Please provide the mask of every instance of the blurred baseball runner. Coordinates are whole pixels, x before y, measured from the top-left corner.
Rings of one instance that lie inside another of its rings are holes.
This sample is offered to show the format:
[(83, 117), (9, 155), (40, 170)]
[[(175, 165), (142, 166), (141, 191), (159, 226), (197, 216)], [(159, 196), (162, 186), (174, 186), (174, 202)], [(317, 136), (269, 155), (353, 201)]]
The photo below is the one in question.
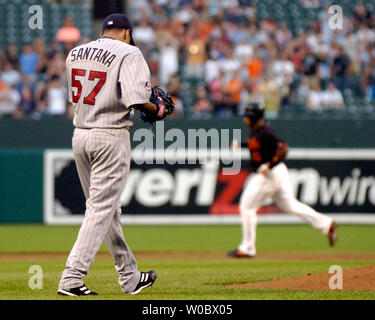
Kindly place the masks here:
[[(71, 296), (84, 295), (97, 295), (86, 287), (83, 281), (94, 261), (95, 256), (103, 240), (114, 259), (115, 267), (118, 273), (120, 285), (124, 293), (137, 294), (144, 288), (152, 285), (157, 277), (155, 271), (143, 272), (138, 271), (136, 261), (124, 238), (120, 221), (121, 213), (121, 198), (129, 172), (131, 156), (130, 136), (129, 129), (132, 125), (130, 118), (131, 109), (136, 109), (142, 112), (144, 117), (150, 122), (161, 120), (175, 109), (163, 91), (161, 95), (158, 88), (151, 88), (149, 68), (141, 52), (134, 44), (132, 37), (132, 25), (124, 14), (112, 14), (105, 19), (101, 36), (98, 40), (74, 48), (69, 54), (66, 61), (70, 100), (74, 107), (74, 117), (73, 122), (75, 127), (72, 143), (77, 170), (86, 199), (86, 209), (85, 216), (76, 241), (67, 260), (59, 285), (58, 294)], [(153, 102), (150, 102), (150, 96), (153, 91)]]
[(276, 204), (282, 211), (297, 215), (304, 219), (315, 228), (319, 230), (329, 238), (329, 242), (331, 246), (335, 245), (337, 240), (336, 223), (329, 217), (317, 212), (313, 209), (297, 200), (294, 196), (289, 182), (288, 171), (287, 167), (283, 161), (286, 157), (288, 150), (288, 144), (278, 137), (264, 119), (264, 106), (258, 103), (252, 103), (245, 109), (244, 118), (245, 123), (252, 129), (246, 145), (249, 148), (251, 155), (250, 169), (252, 173), (250, 179), (241, 196), (240, 203), (240, 210), (242, 225), (242, 241), (237, 250), (228, 251), (228, 255), (234, 257), (254, 257), (256, 254), (256, 235), (257, 219), (256, 212), (262, 205), (266, 198), (272, 197)]

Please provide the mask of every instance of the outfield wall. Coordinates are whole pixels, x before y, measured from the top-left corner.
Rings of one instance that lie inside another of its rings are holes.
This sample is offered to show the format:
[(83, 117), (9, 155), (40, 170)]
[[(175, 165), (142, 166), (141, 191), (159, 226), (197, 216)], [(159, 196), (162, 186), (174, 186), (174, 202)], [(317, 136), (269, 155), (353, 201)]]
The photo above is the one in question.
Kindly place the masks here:
[(0, 151), (0, 222), (43, 222), (43, 157), (44, 149), (4, 149)]
[[(331, 119), (315, 119), (312, 117), (305, 119), (285, 119), (270, 120), (271, 124), (278, 133), (294, 148), (375, 148), (375, 119), (343, 119), (339, 120)], [(50, 148), (71, 148), (71, 138), (73, 130), (72, 120), (63, 118), (53, 118), (39, 121), (23, 119), (19, 120), (14, 120), (0, 119), (0, 150), (10, 148), (26, 149), (35, 148), (41, 149)], [(224, 119), (206, 120), (171, 120), (165, 121), (165, 132), (172, 128), (180, 128), (185, 134), (190, 129), (208, 128), (225, 129), (240, 129), (242, 133), (242, 140), (246, 139), (248, 130), (240, 118), (236, 118), (228, 120)], [(146, 127), (143, 121), (135, 121), (132, 131)], [(133, 141), (133, 147), (137, 144)]]
[[(212, 153), (209, 161), (197, 161), (203, 157), (189, 152), (191, 163), (184, 162), (187, 154), (176, 157), (160, 150), (142, 155), (133, 151), (132, 169), (121, 200), (124, 213), (124, 222), (131, 224), (228, 223), (239, 223), (238, 203), (241, 192), (249, 173), (247, 166), (249, 158), (248, 150), (244, 149), (238, 153), (228, 154)], [(83, 218), (85, 202), (74, 163), (72, 151), (68, 149), (48, 149), (44, 150), (1, 150), (0, 155), (0, 206), (0, 222), (44, 222), (50, 224), (80, 224)], [(375, 223), (375, 165), (375, 149), (296, 149), (291, 149), (287, 162), (293, 191), (298, 198), (318, 210), (333, 216), (341, 223)], [(301, 219), (288, 215), (275, 215), (280, 211), (271, 203), (265, 203), (259, 213), (259, 223), (301, 223)], [(233, 164), (228, 159), (237, 159), (240, 166), (236, 175), (224, 174), (224, 168), (233, 168)], [(167, 164), (150, 163), (162, 158), (166, 158)], [(172, 163), (174, 158), (179, 163)]]
[[(177, 153), (162, 150), (139, 152), (133, 150), (131, 170), (126, 186), (121, 198), (122, 209), (125, 213), (124, 222), (146, 224), (161, 223), (165, 224), (194, 223), (240, 223), (238, 203), (243, 188), (249, 177), (248, 162), (250, 158), (246, 148), (238, 151), (226, 152), (212, 149), (209, 154), (202, 152), (181, 151)], [(296, 197), (320, 211), (334, 216), (339, 223), (375, 223), (374, 205), (375, 201), (375, 150), (361, 149), (292, 149), (289, 154), (288, 161), (290, 181)], [(72, 150), (46, 150), (44, 156), (44, 222), (50, 224), (78, 224), (82, 222), (85, 206), (84, 197), (80, 185), (74, 162)], [(268, 198), (259, 212), (260, 223), (298, 223), (303, 221), (290, 215), (278, 214), (280, 210)]]
[[(344, 222), (353, 223), (372, 223), (375, 199), (374, 179), (375, 121), (367, 120), (312, 120), (288, 121), (284, 119), (271, 121), (276, 131), (290, 143), (292, 150), (288, 159), (292, 182), (297, 197), (320, 211), (336, 216)], [(80, 223), (84, 206), (83, 194), (77, 178), (70, 148), (73, 127), (68, 119), (52, 119), (47, 121), (22, 120), (18, 121), (0, 120), (0, 222)], [(166, 166), (151, 164), (137, 165), (133, 156), (132, 173), (122, 199), (127, 223), (239, 223), (238, 208), (238, 199), (247, 174), (248, 154), (245, 150), (241, 171), (236, 177), (222, 175), (223, 165), (183, 164)], [(246, 138), (247, 130), (239, 119), (228, 121), (165, 121), (165, 133), (172, 128), (179, 128), (185, 133), (192, 128), (216, 128), (220, 130), (228, 129), (232, 134), (234, 129), (240, 129), (242, 139)], [(268, 212), (275, 212), (275, 207), (266, 205), (259, 216), (260, 223), (299, 223), (299, 219), (288, 215), (276, 216)], [(47, 179), (46, 170), (48, 154), (61, 154), (68, 155), (65, 163), (55, 164)], [(150, 186), (147, 191), (154, 204), (141, 196), (146, 193), (139, 191), (146, 186)], [(158, 187), (158, 183), (167, 188), (161, 193), (152, 194)], [(143, 123), (136, 122), (133, 132), (138, 128), (144, 127)], [(185, 189), (183, 181), (187, 176), (190, 187)], [(60, 214), (60, 220), (54, 220), (56, 215)], [(137, 146), (137, 142), (132, 141), (133, 148)], [(56, 201), (64, 204), (56, 205)]]

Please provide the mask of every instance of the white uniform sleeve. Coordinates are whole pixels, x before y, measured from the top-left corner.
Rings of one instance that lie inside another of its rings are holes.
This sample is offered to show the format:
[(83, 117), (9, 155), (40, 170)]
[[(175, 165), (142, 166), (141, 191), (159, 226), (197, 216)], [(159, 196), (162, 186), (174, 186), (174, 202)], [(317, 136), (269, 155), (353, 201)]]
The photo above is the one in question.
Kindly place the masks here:
[(70, 90), (71, 86), (71, 82), (70, 67), (70, 54), (69, 54), (66, 60), (66, 71), (67, 85), (68, 91), (67, 89), (68, 101), (73, 104)]
[(135, 104), (145, 103), (149, 101), (151, 93), (150, 76), (150, 71), (148, 66), (142, 54), (140, 53), (136, 53), (129, 56), (125, 57), (119, 71), (119, 79), (121, 91), (121, 102), (128, 107), (129, 107)]

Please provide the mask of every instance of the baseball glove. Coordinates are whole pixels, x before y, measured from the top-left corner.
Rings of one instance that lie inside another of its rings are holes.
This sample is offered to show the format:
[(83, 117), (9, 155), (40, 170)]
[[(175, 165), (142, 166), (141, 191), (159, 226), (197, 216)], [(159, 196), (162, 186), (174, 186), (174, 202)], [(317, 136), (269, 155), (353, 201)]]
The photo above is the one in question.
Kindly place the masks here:
[(153, 86), (150, 98), (150, 102), (157, 106), (157, 112), (153, 114), (146, 114), (142, 111), (140, 117), (143, 121), (148, 122), (152, 124), (157, 121), (161, 120), (172, 113), (175, 109), (174, 103), (171, 98), (164, 90), (157, 86)]

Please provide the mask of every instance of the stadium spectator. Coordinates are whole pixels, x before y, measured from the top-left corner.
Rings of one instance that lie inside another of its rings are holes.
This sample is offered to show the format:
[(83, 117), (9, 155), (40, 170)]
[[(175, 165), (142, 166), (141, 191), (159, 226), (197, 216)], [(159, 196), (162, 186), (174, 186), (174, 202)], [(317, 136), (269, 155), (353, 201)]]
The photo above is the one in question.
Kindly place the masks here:
[(3, 49), (2, 51), (0, 47), (0, 72), (2, 71), (7, 61), (5, 54), (4, 55)]
[(160, 48), (158, 67), (159, 71), (159, 76), (160, 84), (163, 86), (167, 85), (171, 77), (178, 72), (179, 65), (178, 62), (178, 50), (176, 40), (170, 36), (165, 41), (165, 43), (161, 43)]
[(259, 90), (259, 86), (257, 82), (252, 79), (248, 79), (244, 84), (244, 86), (241, 92), (239, 109), (238, 113), (241, 114), (249, 104), (255, 102), (259, 103), (264, 104), (264, 97)]
[(324, 7), (322, 11), (318, 14), (318, 21), (320, 25), (321, 35), (321, 39), (326, 43), (330, 42), (334, 31), (330, 26), (329, 22), (332, 16), (332, 15), (329, 11), (331, 4), (327, 3)]
[(141, 42), (147, 44), (151, 43), (155, 41), (155, 35), (153, 29), (149, 24), (147, 19), (142, 19), (138, 25), (134, 27), (132, 34), (133, 39), (136, 43)]
[(197, 119), (206, 119), (211, 118), (213, 109), (210, 101), (207, 97), (207, 94), (205, 88), (201, 87), (200, 86), (197, 90), (196, 95), (197, 93), (197, 99), (193, 107), (193, 111), (192, 118)]
[(20, 55), (19, 58), (20, 70), (22, 74), (28, 77), (29, 77), (30, 81), (36, 81), (37, 77), (37, 66), (39, 62), (39, 57), (37, 53), (34, 50), (31, 44), (27, 44), (23, 47), (23, 51)]
[(20, 96), (19, 92), (10, 86), (6, 84), (2, 83), (0, 83), (0, 117), (3, 118), (12, 118), (10, 117), (18, 118), (17, 112), (18, 108), (18, 105), (20, 101)]
[(51, 78), (54, 75), (58, 75), (61, 79), (65, 79), (66, 77), (66, 67), (65, 62), (66, 58), (64, 54), (60, 53), (56, 53), (53, 57), (48, 65), (47, 70), (47, 78)]
[(248, 29), (249, 35), (249, 43), (254, 46), (260, 46), (268, 41), (269, 39), (268, 33), (267, 33), (262, 29), (259, 30), (255, 24), (251, 24), (249, 30)]
[(47, 83), (43, 81), (44, 82), (39, 82), (35, 90), (34, 99), (35, 99), (36, 107), (34, 118), (39, 119), (41, 118), (43, 114), (45, 114), (48, 104), (48, 87)]
[(253, 57), (247, 62), (245, 64), (248, 70), (248, 73), (249, 77), (254, 78), (258, 78), (262, 76), (263, 68), (263, 62), (258, 53), (258, 50), (255, 50)]
[(175, 111), (171, 114), (169, 118), (172, 119), (176, 119), (185, 117), (184, 116), (184, 109), (182, 101), (177, 97), (173, 95), (171, 95), (171, 97), (175, 105)]
[(320, 83), (322, 86), (326, 86), (331, 80), (331, 76), (330, 67), (326, 59), (320, 59), (318, 66), (317, 76), (318, 76)]
[(210, 53), (210, 57), (205, 63), (205, 79), (206, 83), (209, 83), (220, 75), (220, 68), (219, 53), (216, 51), (211, 51)]
[(59, 44), (58, 41), (54, 40), (53, 39), (50, 43), (49, 49), (47, 53), (47, 57), (49, 61), (50, 60), (54, 58), (54, 56), (60, 52), (59, 48)]
[(280, 110), (280, 106), (281, 98), (279, 89), (277, 83), (269, 71), (261, 81), (258, 86), (259, 93), (264, 97), (264, 103), (266, 112), (270, 118), (274, 118), (278, 116)]
[(134, 23), (138, 23), (141, 19), (145, 17), (150, 18), (152, 17), (152, 9), (148, 0), (139, 0), (133, 2), (133, 6), (129, 9), (131, 9), (131, 16)]
[(304, 75), (308, 78), (310, 85), (311, 86), (315, 85), (318, 82), (317, 73), (319, 61), (318, 59), (311, 48), (312, 47), (307, 47), (306, 50), (304, 57), (302, 60), (301, 64), (301, 68)]
[(19, 104), (19, 115), (22, 116), (32, 116), (33, 114), (36, 109), (36, 102), (33, 95), (33, 92), (29, 86), (23, 86), (20, 92), (20, 96), (21, 98)]
[(365, 93), (367, 98), (371, 101), (375, 101), (375, 57), (373, 57), (369, 63), (365, 66), (364, 73), (362, 83), (362, 88)]
[(6, 84), (13, 87), (21, 81), (21, 75), (19, 71), (17, 71), (9, 61), (6, 61), (4, 67), (3, 71), (1, 74), (1, 81)]
[(185, 27), (187, 27), (192, 20), (197, 17), (198, 17), (198, 13), (193, 10), (192, 6), (190, 1), (181, 1), (181, 5), (178, 11), (177, 11), (175, 15), (176, 19), (180, 21), (184, 26)]
[(199, 38), (199, 35), (195, 29), (190, 29), (189, 33), (186, 37), (185, 53), (186, 55), (185, 76), (188, 78), (203, 78), (204, 72), (204, 64), (206, 60), (206, 46), (203, 40)]
[(375, 31), (370, 27), (366, 24), (362, 24), (359, 26), (359, 30), (357, 32), (357, 42), (358, 40), (361, 44), (366, 43), (373, 43), (375, 40)]
[(174, 74), (170, 79), (167, 88), (168, 93), (172, 96), (178, 97), (178, 99), (181, 95), (182, 88), (179, 76), (176, 74)]
[(276, 43), (279, 49), (284, 49), (289, 44), (292, 39), (292, 34), (285, 23), (281, 23), (279, 26), (279, 28), (275, 31), (275, 35), (274, 35)]
[(60, 79), (59, 75), (53, 75), (49, 82), (47, 94), (47, 101), (48, 103), (46, 111), (47, 114), (53, 116), (62, 116), (66, 115), (67, 99), (67, 92), (65, 87)]
[(357, 3), (355, 7), (352, 14), (354, 26), (357, 28), (361, 25), (364, 25), (371, 26), (372, 21), (371, 20), (372, 17), (371, 12), (368, 11), (363, 3)]
[(233, 50), (229, 49), (228, 47), (225, 53), (225, 57), (221, 60), (220, 67), (223, 72), (223, 74), (225, 81), (228, 81), (234, 77), (236, 73), (240, 70), (241, 66), (241, 62), (235, 58)]
[(290, 104), (291, 86), (293, 80), (295, 75), (295, 71), (294, 64), (288, 59), (288, 55), (285, 51), (279, 59), (275, 59), (271, 67), (271, 71), (273, 75), (275, 81), (279, 89), (280, 99), (280, 112), (288, 108)]
[(333, 83), (329, 83), (327, 89), (322, 92), (321, 97), (321, 101), (323, 109), (343, 109), (344, 107), (344, 99), (342, 93), (337, 89)]
[(253, 55), (254, 51), (253, 46), (250, 44), (248, 42), (246, 37), (242, 37), (244, 38), (234, 47), (234, 55), (237, 60), (242, 63), (246, 62), (246, 61), (250, 60)]
[(15, 70), (19, 70), (20, 66), (19, 65), (19, 59), (18, 50), (16, 44), (12, 43), (9, 43), (7, 47), (6, 54), (5, 52), (6, 59), (12, 66)]
[(25, 74), (21, 74), (21, 81), (19, 82), (15, 85), (15, 89), (17, 89), (20, 94), (25, 87), (26, 87), (30, 89), (32, 93), (33, 94), (34, 94), (34, 90), (36, 85), (36, 82), (32, 80), (27, 76)]
[(224, 92), (228, 95), (228, 102), (231, 106), (232, 111), (232, 115), (237, 114), (238, 108), (240, 102), (241, 96), (241, 92), (244, 86), (240, 79), (239, 75), (239, 71), (233, 74), (233, 75), (226, 84), (224, 88)]
[(217, 76), (209, 82), (208, 87), (210, 100), (212, 101), (214, 108), (215, 111), (219, 110), (220, 108), (221, 103), (223, 99), (223, 82), (222, 77), (220, 72)]
[(79, 29), (78, 28), (74, 26), (73, 19), (71, 18), (65, 18), (63, 24), (63, 26), (57, 31), (56, 36), (56, 40), (61, 43), (65, 45), (66, 50), (69, 51), (75, 47), (78, 42), (79, 42), (81, 37), (81, 33)]
[(348, 76), (350, 72), (350, 59), (349, 57), (342, 46), (339, 46), (338, 54), (337, 55), (334, 59), (332, 67), (332, 73), (333, 81), (336, 87), (341, 91), (346, 90), (344, 89), (348, 88), (349, 82)]
[(322, 109), (323, 104), (322, 103), (322, 95), (321, 88), (319, 83), (313, 83), (309, 92), (307, 96), (306, 105), (309, 111), (321, 111)]
[(211, 34), (214, 27), (213, 25), (206, 9), (204, 9), (204, 10), (200, 12), (200, 15), (198, 20), (194, 20), (197, 29), (201, 39), (206, 42), (209, 38)]
[(281, 55), (280, 59), (275, 59), (273, 63), (271, 68), (273, 76), (275, 77), (275, 80), (279, 86), (279, 87), (288, 86), (292, 83), (294, 75), (295, 75), (295, 69), (293, 63), (288, 59), (288, 55), (285, 53)]
[(294, 100), (297, 106), (305, 106), (307, 102), (308, 97), (310, 92), (310, 88), (308, 79), (307, 77), (303, 77), (300, 81), (300, 82), (297, 88), (294, 93)]
[(36, 69), (40, 80), (45, 80), (48, 67), (50, 63), (49, 59), (48, 61), (47, 50), (45, 44), (40, 38), (35, 38), (33, 42), (33, 48), (36, 53), (37, 53), (38, 57), (38, 62), (36, 66)]

